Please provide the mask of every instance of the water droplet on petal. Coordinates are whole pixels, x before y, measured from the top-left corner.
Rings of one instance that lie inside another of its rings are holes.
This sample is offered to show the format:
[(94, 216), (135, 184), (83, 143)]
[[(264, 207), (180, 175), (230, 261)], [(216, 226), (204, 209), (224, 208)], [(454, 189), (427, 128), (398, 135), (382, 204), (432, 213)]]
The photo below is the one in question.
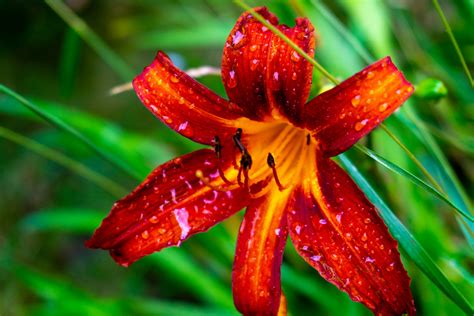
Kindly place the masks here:
[(262, 26), (261, 30), (263, 31), (261, 32), (265, 32), (269, 30), (268, 29), (266, 26)]
[(361, 99), (360, 95), (357, 95), (353, 97), (351, 101), (351, 103), (353, 107), (357, 107), (360, 103), (360, 97)]
[(387, 265), (386, 270), (389, 271), (393, 271), (394, 269), (395, 263), (393, 262), (388, 266)]
[(385, 103), (380, 104), (378, 108), (378, 109), (380, 112), (384, 112), (388, 107), (388, 103), (385, 102)]
[(369, 224), (371, 221), (371, 219), (369, 218), (365, 218), (364, 221), (364, 223)]
[(368, 237), (366, 233), (364, 233), (361, 238), (361, 240), (365, 242), (366, 241), (368, 240)]
[(170, 79), (171, 82), (174, 83), (179, 83), (179, 78), (175, 77), (176, 76), (171, 76)]
[(182, 96), (178, 101), (179, 104), (184, 104), (185, 102), (185, 100)]
[(226, 85), (230, 88), (235, 88), (237, 85), (237, 81), (235, 77), (235, 71), (233, 70), (232, 69), (229, 73), (229, 77), (226, 81)]
[(369, 79), (374, 77), (374, 73), (370, 71), (367, 73), (367, 78)]
[(141, 237), (144, 239), (148, 239), (149, 237), (149, 232), (146, 230), (141, 233)]
[(234, 35), (232, 35), (232, 47), (235, 49), (242, 47), (245, 43), (245, 37), (243, 33), (239, 31), (236, 31)]
[(327, 220), (325, 219), (320, 219), (319, 222), (322, 226), (323, 225), (327, 224)]
[(364, 119), (364, 120), (357, 122), (354, 127), (355, 130), (358, 131), (362, 130), (366, 124), (367, 124), (369, 120), (368, 119)]
[(153, 224), (159, 223), (158, 222), (158, 218), (157, 216), (153, 216), (149, 218), (149, 222)]
[(321, 256), (319, 255), (314, 255), (309, 258), (313, 261), (317, 261), (316, 262), (320, 260), (321, 258)]
[(258, 45), (255, 44), (250, 46), (250, 51), (253, 52), (257, 50), (258, 46)]
[(298, 62), (301, 58), (301, 56), (295, 51), (294, 50), (291, 56), (291, 60), (294, 62)]
[(253, 59), (250, 65), (250, 69), (253, 71), (255, 71), (258, 65), (259, 61), (257, 59)]

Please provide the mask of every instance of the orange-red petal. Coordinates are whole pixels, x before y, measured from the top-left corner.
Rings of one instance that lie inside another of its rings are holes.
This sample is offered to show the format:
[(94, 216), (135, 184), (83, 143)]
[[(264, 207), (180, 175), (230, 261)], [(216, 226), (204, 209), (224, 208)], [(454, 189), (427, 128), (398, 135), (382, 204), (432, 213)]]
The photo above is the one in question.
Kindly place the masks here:
[[(279, 116), (284, 115), (297, 122), (300, 118), (301, 112), (309, 93), (312, 76), (312, 66), (266, 27), (253, 17), (249, 12), (245, 12), (240, 17), (230, 34), (225, 45), (222, 63), (222, 76), (227, 93), (231, 101), (239, 105), (244, 111), (247, 117), (256, 120), (263, 120), (268, 115)], [(296, 26), (291, 28), (284, 25), (278, 25), (278, 19), (265, 8), (265, 7), (254, 9), (271, 24), (276, 26), (295, 43), (310, 55), (314, 54), (314, 29), (309, 20), (302, 18), (296, 19)]]
[(321, 276), (348, 294), (355, 301), (361, 302), (378, 315), (400, 315), (404, 313), (415, 315), (415, 307), (409, 286), (410, 280), (401, 262), (396, 242), (390, 235), (387, 229), (374, 207), (356, 185), (340, 167), (329, 159), (319, 156), (317, 164), (317, 169), (314, 180), (307, 180), (300, 189), (295, 191), (287, 208), (289, 230), (292, 241), (300, 255), (311, 265), (320, 272)]
[(224, 138), (235, 133), (236, 128), (233, 121), (241, 116), (239, 108), (217, 95), (173, 65), (172, 61), (162, 52), (158, 52), (153, 62), (138, 76), (134, 79), (133, 84), (135, 90), (142, 103), (157, 117), (171, 128), (183, 135), (197, 142), (210, 145), (215, 135)]
[(310, 130), (319, 143), (320, 148), (325, 156), (334, 156), (346, 150), (379, 124), (407, 100), (413, 91), (413, 86), (405, 79), (403, 75), (392, 62), (390, 57), (386, 57), (369, 66), (330, 90), (323, 93), (315, 98), (306, 105), (304, 113), (305, 127)]
[(287, 224), (284, 212), (285, 206), (289, 193), (280, 193), (277, 189), (276, 195), (271, 193), (251, 203), (245, 214), (244, 220), (241, 225), (237, 243), (237, 247), (233, 269), (233, 292), (235, 305), (239, 311), (245, 315), (277, 315), (279, 310), (281, 297), (280, 270), (283, 253), (287, 237)]
[[(113, 257), (119, 264), (127, 266), (142, 257), (165, 247), (177, 245), (194, 234), (207, 230), (214, 225), (243, 208), (249, 203), (248, 195), (244, 189), (239, 188), (224, 192), (214, 190), (202, 182), (196, 175), (196, 170), (201, 170), (204, 176), (208, 178), (212, 185), (222, 185), (223, 182), (219, 175), (215, 153), (207, 149), (203, 149), (170, 161), (156, 168), (131, 194), (114, 204), (110, 213), (86, 244), (88, 247), (108, 249)], [(223, 168), (233, 168), (230, 163), (223, 164)]]

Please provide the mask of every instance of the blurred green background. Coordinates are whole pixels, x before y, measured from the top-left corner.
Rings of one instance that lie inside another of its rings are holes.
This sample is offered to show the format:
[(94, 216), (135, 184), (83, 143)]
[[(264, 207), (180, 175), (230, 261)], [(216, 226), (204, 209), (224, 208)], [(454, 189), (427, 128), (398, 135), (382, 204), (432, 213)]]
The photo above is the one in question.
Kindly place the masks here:
[[(116, 200), (132, 189), (157, 165), (199, 147), (164, 127), (146, 110), (132, 91), (111, 95), (111, 88), (128, 82), (150, 63), (158, 49), (164, 50), (183, 69), (209, 65), (219, 68), (223, 44), (242, 9), (232, 1), (209, 0), (155, 1), (147, 0), (72, 0), (71, 1), (0, 1), (0, 8), (0, 263), (0, 315), (235, 315), (230, 285), (233, 254), (241, 214), (188, 241), (179, 248), (167, 249), (146, 258), (126, 269), (115, 264), (106, 252), (86, 249), (83, 245)], [(412, 281), (412, 287), (419, 315), (459, 315), (472, 313), (473, 291), (473, 222), (460, 213), (469, 213), (474, 191), (474, 90), (432, 1), (358, 0), (320, 1), (316, 0), (247, 1), (250, 6), (266, 5), (285, 23), (292, 25), (296, 16), (308, 16), (316, 27), (318, 45), (315, 58), (341, 81), (379, 58), (389, 55), (416, 86), (415, 96), (385, 124), (418, 159), (430, 176), (426, 176), (401, 147), (380, 128), (359, 142), (393, 163), (388, 169), (365, 154), (364, 147), (350, 150), (340, 161), (348, 168), (353, 161), (360, 172), (351, 172), (371, 199), (376, 199), (393, 234), (400, 241), (403, 259)], [(326, 282), (299, 257), (289, 242), (282, 270), (283, 285), (291, 315), (370, 315), (368, 311)], [(453, 0), (440, 3), (469, 68), (474, 65), (474, 0)], [(205, 76), (198, 80), (225, 96), (219, 76)], [(315, 71), (312, 95), (330, 82)], [(425, 187), (426, 182), (439, 191), (444, 200)]]

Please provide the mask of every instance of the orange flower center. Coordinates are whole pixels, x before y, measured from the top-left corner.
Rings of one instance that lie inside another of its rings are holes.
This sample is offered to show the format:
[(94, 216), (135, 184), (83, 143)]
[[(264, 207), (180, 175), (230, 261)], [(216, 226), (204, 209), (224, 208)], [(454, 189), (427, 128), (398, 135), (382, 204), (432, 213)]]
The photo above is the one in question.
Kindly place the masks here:
[[(236, 126), (240, 126), (233, 137), (234, 155), (234, 164), (225, 170), (220, 170), (220, 179), (214, 189), (225, 190), (230, 190), (239, 186), (247, 188), (252, 197), (256, 198), (264, 195), (271, 190), (286, 191), (295, 185), (314, 168), (315, 152), (317, 144), (306, 129), (299, 128), (284, 120), (271, 119), (270, 121), (258, 122), (243, 118), (236, 121)], [(217, 136), (215, 146), (217, 154), (223, 146), (227, 146), (229, 144), (221, 144)], [(198, 171), (197, 176), (202, 178), (202, 174)], [(210, 179), (203, 179), (206, 183)]]

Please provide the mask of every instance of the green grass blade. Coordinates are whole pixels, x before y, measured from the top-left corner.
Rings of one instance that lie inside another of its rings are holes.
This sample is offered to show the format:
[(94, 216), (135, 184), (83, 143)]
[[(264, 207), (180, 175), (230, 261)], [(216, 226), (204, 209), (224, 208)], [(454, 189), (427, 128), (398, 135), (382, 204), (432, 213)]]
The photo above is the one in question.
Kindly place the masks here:
[(141, 175), (127, 165), (122, 161), (97, 146), (76, 129), (57, 117), (45, 111), (40, 107), (0, 83), (0, 91), (12, 97), (17, 100), (23, 105), (43, 119), (61, 130), (70, 134), (79, 140), (96, 153), (107, 161), (135, 179), (140, 180), (142, 179)]
[(380, 215), (395, 238), (410, 258), (427, 277), (449, 298), (459, 307), (468, 314), (472, 314), (474, 311), (470, 303), (450, 280), (446, 276), (440, 269), (432, 258), (394, 214), (392, 210), (388, 207), (382, 199), (348, 158), (344, 154), (339, 156), (341, 163), (359, 186), (364, 192), (372, 203), (377, 207)]
[(320, 0), (311, 0), (314, 7), (327, 22), (345, 39), (354, 49), (364, 61), (368, 64), (373, 63), (374, 59), (368, 51), (359, 41), (354, 35), (348, 31), (345, 27)]
[(105, 212), (92, 209), (61, 207), (56, 207), (52, 208), (44, 209), (29, 214), (20, 221), (20, 228), (26, 231), (33, 231), (62, 232), (78, 234), (89, 234), (93, 227), (97, 227), (103, 219)]
[(434, 6), (439, 15), (453, 45), (455, 49), (459, 59), (472, 87), (474, 87), (474, 83), (473, 79), (466, 62), (459, 46), (450, 26), (444, 14), (442, 9), (439, 4), (438, 0), (432, 0)]
[(16, 133), (10, 130), (0, 126), (0, 136), (8, 140), (25, 147), (26, 148), (69, 169), (95, 184), (118, 199), (123, 196), (128, 192), (123, 187), (113, 181), (89, 168), (85, 165), (66, 156), (59, 152), (33, 140)]
[(379, 155), (373, 151), (365, 147), (360, 145), (356, 145), (355, 147), (362, 152), (375, 161), (393, 172), (403, 176), (421, 188), (425, 190), (429, 193), (434, 195), (445, 202), (449, 205), (460, 215), (464, 216), (468, 220), (472, 222), (474, 221), (474, 217), (457, 206), (452, 202), (442, 193), (429, 184), (424, 181), (418, 177), (406, 170), (387, 160)]
[(135, 76), (136, 72), (131, 68), (111, 49), (107, 45), (94, 31), (67, 6), (61, 0), (44, 0), (67, 24), (79, 34), (84, 41), (90, 45), (103, 60), (107, 64), (119, 74), (124, 81), (130, 81)]
[(173, 273), (174, 278), (181, 280), (181, 285), (187, 288), (204, 301), (218, 306), (224, 308), (234, 309), (234, 305), (231, 296), (230, 289), (224, 286), (206, 271), (200, 267), (193, 257), (188, 253), (176, 248), (168, 248), (162, 252), (151, 255), (145, 259), (166, 270), (169, 273)]

